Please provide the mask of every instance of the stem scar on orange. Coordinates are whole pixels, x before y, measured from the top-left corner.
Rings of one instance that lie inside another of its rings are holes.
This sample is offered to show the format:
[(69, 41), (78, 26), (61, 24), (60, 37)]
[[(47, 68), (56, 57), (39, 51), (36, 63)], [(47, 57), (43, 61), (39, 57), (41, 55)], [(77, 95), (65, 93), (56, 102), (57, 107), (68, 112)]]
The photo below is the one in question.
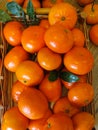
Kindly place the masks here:
[(80, 109), (74, 105), (72, 104), (71, 103), (68, 98), (69, 97), (63, 96), (65, 97), (62, 97), (56, 101), (56, 102), (53, 107), (53, 112), (55, 113), (62, 112), (66, 113), (69, 117), (71, 117), (77, 113), (80, 112)]
[(60, 112), (60, 113), (51, 114), (53, 115), (49, 117), (46, 122), (44, 126), (44, 130), (74, 130), (73, 125), (71, 118), (64, 113)]
[(21, 43), (21, 39), (22, 33), (24, 29), (24, 27), (20, 22), (16, 21), (11, 21), (7, 23), (6, 23), (3, 29), (4, 36), (8, 43), (12, 45), (13, 46), (20, 45)]
[(42, 118), (45, 114), (49, 108), (47, 99), (43, 93), (39, 90), (35, 88), (29, 88), (29, 87), (25, 90), (24, 90), (20, 96), (19, 100), (18, 101), (18, 107), (21, 113), (27, 117), (28, 118), (33, 120)]
[(18, 69), (17, 67), (15, 74), (16, 72), (16, 76), (19, 81), (24, 84), (28, 86), (38, 85), (42, 80), (44, 76), (44, 72), (42, 68), (40, 67), (38, 63), (30, 60), (25, 60), (27, 61), (20, 62), (22, 63), (18, 65)]
[(62, 53), (60, 54), (68, 52), (73, 46), (74, 42), (73, 41), (73, 37), (72, 33), (69, 29), (65, 29), (64, 26), (61, 25), (61, 26), (58, 24), (56, 24), (51, 26), (46, 30), (44, 38), (46, 45), (47, 46), (53, 51), (57, 53)]
[(86, 74), (91, 71), (94, 65), (94, 58), (92, 54), (88, 49), (83, 47), (78, 47), (76, 46), (72, 48), (69, 52), (64, 55), (64, 64), (65, 66), (69, 71), (78, 75), (82, 75)]
[(45, 46), (44, 38), (45, 28), (38, 25), (33, 25), (35, 26), (30, 26), (25, 29), (22, 34), (21, 41), (23, 47), (27, 52), (32, 53), (38, 52), (41, 48)]
[(64, 3), (65, 2), (61, 2), (61, 3), (54, 5), (51, 9), (48, 16), (49, 21), (50, 25), (55, 25), (53, 24), (57, 23), (64, 26), (65, 27), (69, 29), (75, 28), (73, 27), (76, 25), (77, 21), (77, 12), (75, 7), (70, 4), (66, 2)]

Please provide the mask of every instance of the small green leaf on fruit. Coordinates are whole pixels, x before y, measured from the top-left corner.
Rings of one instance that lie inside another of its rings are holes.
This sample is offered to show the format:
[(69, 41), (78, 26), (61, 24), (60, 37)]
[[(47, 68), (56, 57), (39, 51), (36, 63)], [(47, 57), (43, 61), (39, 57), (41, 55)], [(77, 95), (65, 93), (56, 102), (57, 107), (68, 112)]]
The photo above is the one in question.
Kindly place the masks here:
[(40, 19), (36, 17), (36, 13), (34, 9), (34, 7), (31, 0), (29, 0), (27, 6), (27, 15), (30, 17), (28, 18), (32, 20), (31, 25), (38, 25), (40, 21)]
[(9, 21), (12, 20), (9, 14), (7, 13), (1, 9), (0, 10), (0, 22), (4, 23)]
[(61, 71), (59, 75), (61, 79), (62, 79), (67, 82), (77, 82), (79, 79), (79, 77), (74, 74), (70, 72), (65, 71)]
[(58, 73), (55, 69), (53, 72), (52, 70), (49, 74), (49, 78), (48, 76), (49, 81), (52, 81), (50, 82), (57, 80), (58, 76)]
[(34, 7), (31, 0), (28, 0), (27, 9), (27, 15), (31, 18), (35, 18), (35, 14)]
[(24, 17), (25, 14), (24, 11), (20, 5), (19, 5), (14, 1), (10, 2), (9, 1), (6, 5), (7, 10), (12, 14), (20, 17)]

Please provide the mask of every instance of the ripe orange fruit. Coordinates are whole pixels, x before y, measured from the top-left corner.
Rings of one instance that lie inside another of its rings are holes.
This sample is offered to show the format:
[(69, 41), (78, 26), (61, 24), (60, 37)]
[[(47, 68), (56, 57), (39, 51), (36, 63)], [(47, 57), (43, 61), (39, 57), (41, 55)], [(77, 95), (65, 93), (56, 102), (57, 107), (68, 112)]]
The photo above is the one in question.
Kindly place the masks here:
[(11, 22), (7, 22), (4, 27), (3, 30), (4, 36), (7, 41), (10, 45), (15, 46), (21, 44), (21, 39), (22, 33), (24, 29), (24, 27), (20, 22), (16, 21), (9, 21)]
[[(35, 8), (40, 8), (41, 6), (41, 4), (39, 0), (31, 0), (34, 7)], [(23, 6), (21, 7), (26, 8), (27, 8), (28, 0), (24, 0)]]
[(98, 24), (94, 24), (96, 25), (91, 26), (89, 33), (90, 40), (91, 40), (93, 44), (98, 45), (98, 32), (97, 34), (98, 30)]
[[(14, 1), (20, 5), (22, 5), (24, 1), (25, 0), (14, 0)], [(13, 0), (7, 0), (7, 2), (12, 2)]]
[(35, 88), (28, 88), (26, 89), (22, 92), (18, 101), (18, 107), (21, 113), (27, 117), (28, 118), (33, 120), (42, 118), (46, 112), (49, 108), (48, 107), (48, 102), (44, 94), (39, 90)]
[(57, 25), (53, 25), (51, 26), (46, 30), (44, 38), (46, 45), (47, 46), (53, 51), (57, 53), (65, 53), (69, 51), (72, 47), (74, 43), (73, 41), (73, 37), (72, 32), (68, 29), (63, 28), (65, 27), (58, 25), (60, 24), (55, 24)]
[(46, 70), (53, 70), (59, 68), (62, 62), (62, 58), (60, 54), (54, 52), (47, 47), (44, 47), (40, 49), (37, 55), (37, 59), (39, 64), (40, 64), (40, 66)]
[(87, 112), (81, 112), (79, 113), (78, 113), (72, 117), (73, 125), (75, 130), (92, 130), (94, 127), (95, 123), (95, 119), (93, 115)]
[(93, 86), (87, 83), (75, 83), (72, 88), (68, 91), (68, 97), (69, 101), (75, 105), (80, 107), (85, 106), (86, 106), (93, 100), (94, 96), (94, 90)]
[(39, 25), (46, 29), (48, 29), (50, 26), (48, 19), (41, 19)]
[(5, 112), (3, 117), (2, 126), (1, 125), (2, 130), (10, 130), (8, 129), (13, 130), (26, 130), (28, 127), (29, 123), (29, 119), (20, 113), (19, 109), (17, 108), (19, 107), (13, 107), (11, 108)]
[(49, 74), (46, 74), (46, 75), (42, 81), (39, 86), (40, 91), (42, 91), (45, 95), (47, 98), (49, 102), (54, 102), (58, 100), (61, 96), (62, 90), (61, 83), (59, 78), (54, 81), (50, 81), (49, 78)]
[(88, 4), (84, 7), (83, 12), (84, 12), (86, 16), (86, 20), (88, 24), (97, 24), (98, 22), (98, 16), (97, 18), (98, 14), (98, 4), (93, 4), (95, 5), (89, 4)]
[(70, 4), (66, 2), (64, 2), (66, 3), (62, 2), (60, 3), (59, 3), (53, 6), (50, 11), (48, 17), (50, 25), (55, 25), (53, 24), (57, 23), (64, 26), (65, 27), (69, 29), (75, 28), (73, 27), (76, 25), (77, 21), (77, 12), (75, 7)]
[(34, 25), (36, 26), (30, 26), (24, 30), (21, 38), (22, 45), (24, 49), (28, 52), (33, 53), (38, 52), (41, 48), (45, 46), (44, 37), (45, 29), (42, 27), (38, 25)]
[(42, 130), (74, 130), (73, 125), (71, 118), (66, 115), (67, 114), (61, 113), (58, 113), (54, 114), (48, 118), (44, 126), (44, 129)]
[(73, 36), (74, 40), (74, 45), (78, 46), (82, 46), (83, 48), (85, 41), (85, 37), (83, 32), (78, 28), (73, 28), (72, 31)]
[(94, 58), (91, 52), (87, 49), (83, 47), (78, 47), (76, 46), (72, 48), (68, 53), (64, 55), (64, 64), (67, 69), (71, 72), (79, 75), (83, 75), (88, 73), (89, 72), (90, 72), (93, 67), (94, 63)]
[(48, 109), (44, 116), (42, 117), (44, 118), (34, 120), (30, 120), (29, 127), (28, 125), (29, 130), (33, 130), (34, 129), (39, 130), (43, 130), (43, 126), (44, 126), (46, 120), (52, 115), (52, 111), (49, 109)]
[(23, 84), (17, 80), (17, 81), (14, 82), (12, 86), (11, 93), (12, 97), (14, 101), (14, 102), (18, 102), (19, 98), (21, 94), (27, 87), (27, 86)]
[(24, 50), (22, 46), (19, 45), (14, 47), (5, 55), (4, 61), (4, 65), (6, 68), (8, 70), (12, 72), (15, 72), (18, 66), (21, 62), (26, 60), (29, 59), (29, 54)]
[(95, 0), (76, 0), (79, 4), (80, 6), (84, 6), (93, 2)]
[(44, 8), (53, 7), (54, 5), (58, 3), (58, 4), (64, 1), (65, 0), (42, 0), (42, 7)]
[(71, 117), (80, 111), (80, 109), (72, 104), (71, 103), (65, 95), (64, 97), (62, 97), (56, 101), (56, 102), (53, 107), (53, 112), (56, 113), (62, 112), (66, 113), (69, 117)]
[(28, 61), (25, 61), (18, 65), (18, 69), (17, 67), (15, 74), (16, 72), (16, 76), (19, 81), (24, 84), (28, 86), (38, 85), (42, 80), (44, 76), (44, 72), (42, 68), (40, 67), (38, 63), (30, 60), (26, 60)]

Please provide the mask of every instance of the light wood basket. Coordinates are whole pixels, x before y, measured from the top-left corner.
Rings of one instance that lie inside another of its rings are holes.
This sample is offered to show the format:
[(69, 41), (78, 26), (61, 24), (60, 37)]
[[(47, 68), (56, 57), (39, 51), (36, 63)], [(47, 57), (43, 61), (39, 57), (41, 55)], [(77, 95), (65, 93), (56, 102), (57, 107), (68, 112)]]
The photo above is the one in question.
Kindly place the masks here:
[[(2, 22), (0, 25), (0, 37), (1, 35), (0, 44), (0, 48), (2, 60), (2, 69), (0, 77), (0, 87), (2, 94), (2, 105), (0, 107), (0, 117), (2, 122), (2, 117), (6, 110), (10, 108), (15, 105), (12, 99), (11, 95), (11, 91), (12, 85), (15, 80), (15, 75), (11, 72), (7, 71), (3, 64), (4, 58), (8, 50), (8, 45), (3, 35), (3, 29), (4, 25)], [(98, 87), (97, 89), (98, 83), (97, 79), (98, 75), (98, 47), (92, 44), (89, 38), (89, 28), (85, 21), (82, 22), (84, 23), (80, 23), (76, 26), (79, 26), (83, 31), (85, 35), (86, 40), (85, 43), (86, 47), (91, 51), (93, 55), (95, 60), (95, 64), (94, 67), (90, 73), (88, 73), (88, 75), (87, 82), (88, 82), (93, 85), (95, 92), (95, 96), (94, 100), (88, 105), (89, 106), (83, 107), (83, 111), (87, 111), (94, 115), (95, 119), (96, 117), (96, 122), (95, 126), (96, 130), (98, 129), (97, 127), (98, 123), (98, 116), (97, 118), (98, 114)], [(0, 8), (5, 9), (6, 0), (0, 0)], [(73, 5), (79, 8), (77, 9), (81, 9), (81, 7), (74, 1), (76, 0), (70, 0), (67, 2), (71, 2), (69, 3), (75, 4)], [(47, 15), (42, 14), (38, 14), (37, 17), (42, 18), (47, 18)]]

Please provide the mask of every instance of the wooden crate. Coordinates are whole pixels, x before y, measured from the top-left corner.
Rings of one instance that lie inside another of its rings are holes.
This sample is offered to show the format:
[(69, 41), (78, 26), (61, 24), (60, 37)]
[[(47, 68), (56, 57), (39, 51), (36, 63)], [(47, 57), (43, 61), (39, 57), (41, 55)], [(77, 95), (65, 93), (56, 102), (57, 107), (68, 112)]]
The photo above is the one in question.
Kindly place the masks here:
[[(85, 36), (87, 40), (86, 41), (86, 47), (91, 51), (93, 55), (95, 60), (95, 64), (91, 72), (89, 73), (88, 74), (88, 82), (93, 85), (95, 92), (95, 97), (93, 101), (87, 106), (83, 108), (83, 111), (87, 111), (91, 113), (95, 116), (96, 120), (96, 125), (95, 123), (96, 130), (98, 129), (98, 100), (97, 101), (98, 97), (98, 87), (97, 89), (98, 83), (97, 79), (98, 75), (98, 47), (92, 44), (90, 40), (89, 39), (88, 30), (89, 32), (89, 28), (85, 23), (83, 24), (79, 24), (80, 28), (82, 28), (84, 32)], [(12, 73), (6, 70), (4, 66), (3, 65), (2, 63), (2, 72), (0, 77), (1, 83), (0, 90), (1, 88), (2, 94), (2, 104), (3, 104), (0, 108), (1, 111), (0, 112), (1, 116), (0, 114), (1, 117), (2, 115), (6, 110), (10, 108), (14, 105), (15, 105), (11, 97), (11, 89), (12, 85), (15, 80), (15, 75)], [(0, 26), (0, 33), (1, 37), (0, 42), (0, 48), (2, 55), (2, 60), (4, 60), (4, 58), (7, 52), (8, 45), (5, 39), (4, 40), (3, 32), (2, 32), (4, 24), (1, 23)], [(5, 6), (6, 2), (6, 0), (1, 0), (0, 3), (0, 8), (4, 9), (5, 10), (6, 10)], [(81, 7), (74, 1), (76, 0), (69, 0), (68, 2), (72, 3), (75, 6), (79, 9), (81, 9)], [(39, 15), (38, 13), (38, 17), (44, 18), (44, 17), (46, 18), (47, 16), (43, 14), (44, 15)]]

